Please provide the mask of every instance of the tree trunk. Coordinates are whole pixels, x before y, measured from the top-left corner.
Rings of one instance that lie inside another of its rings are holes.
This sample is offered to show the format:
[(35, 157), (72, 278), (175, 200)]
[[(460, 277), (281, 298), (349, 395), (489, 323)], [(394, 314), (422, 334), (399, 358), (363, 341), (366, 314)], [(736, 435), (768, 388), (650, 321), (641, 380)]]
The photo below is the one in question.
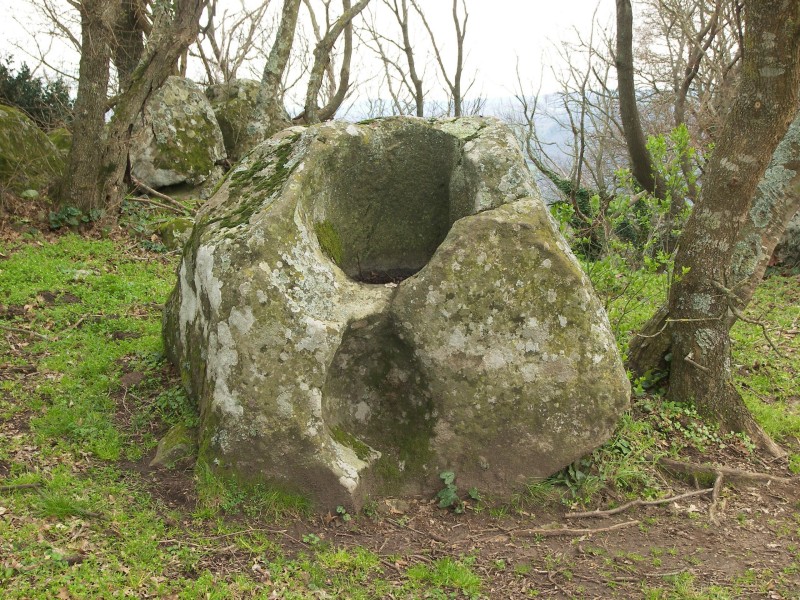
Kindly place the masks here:
[(120, 6), (115, 26), (115, 39), (113, 61), (117, 71), (119, 93), (123, 92), (129, 85), (130, 79), (144, 52), (144, 31), (141, 12), (143, 9), (140, 4), (142, 0), (119, 0)]
[[(310, 72), (303, 115), (296, 117), (294, 121), (309, 124), (331, 119), (344, 100), (349, 86), (350, 66), (352, 55), (352, 21), (368, 4), (371, 0), (360, 0), (355, 6), (351, 6), (350, 0), (343, 0), (343, 13), (336, 21), (326, 34), (318, 43), (314, 51), (314, 63)], [(327, 105), (321, 109), (316, 106), (322, 84), (324, 74), (330, 64), (333, 47), (342, 32), (346, 34), (340, 74), (340, 81), (335, 94), (331, 98)]]
[(631, 173), (641, 188), (662, 199), (666, 198), (667, 193), (666, 186), (661, 177), (654, 171), (652, 158), (647, 147), (637, 103), (634, 75), (632, 43), (633, 35), (633, 14), (630, 0), (616, 0), (616, 14), (617, 28), (615, 64), (617, 72), (620, 114), (631, 167)]
[(283, 77), (287, 67), (293, 45), (301, 0), (284, 0), (279, 27), (263, 72), (255, 110), (247, 126), (243, 148), (248, 149), (291, 124), (283, 102)]
[[(724, 429), (745, 432), (774, 455), (782, 452), (757, 425), (731, 382), (730, 343), (729, 331), (749, 301), (785, 225), (796, 210), (800, 188), (800, 119), (797, 115), (798, 88), (800, 84), (800, 4), (795, 1), (752, 0), (747, 6), (745, 54), (741, 80), (736, 98), (708, 166), (701, 195), (681, 237), (675, 264), (676, 279), (672, 286), (662, 335), (669, 335), (668, 344), (659, 336), (634, 343), (630, 352), (632, 370), (640, 372), (652, 366), (659, 349), (672, 353), (670, 365), (670, 396), (676, 400), (692, 401), (703, 414), (716, 418)], [(658, 327), (655, 316), (648, 328)]]
[(73, 140), (68, 157), (66, 173), (59, 190), (60, 204), (74, 206), (86, 213), (104, 208), (104, 204), (100, 200), (100, 185), (97, 169), (102, 157), (107, 93), (109, 78), (109, 68), (114, 37), (113, 26), (116, 20), (118, 0), (85, 0), (80, 4), (81, 22), (81, 52), (78, 89), (74, 107)]
[(100, 163), (101, 201), (110, 215), (115, 215), (126, 190), (126, 177), (129, 172), (129, 156), (130, 141), (135, 122), (151, 96), (175, 70), (177, 62), (189, 45), (196, 39), (199, 32), (199, 21), (208, 0), (176, 0), (173, 7), (163, 7), (156, 15), (145, 53), (130, 78), (129, 86), (120, 96), (115, 106), (115, 112), (108, 126), (107, 140)]

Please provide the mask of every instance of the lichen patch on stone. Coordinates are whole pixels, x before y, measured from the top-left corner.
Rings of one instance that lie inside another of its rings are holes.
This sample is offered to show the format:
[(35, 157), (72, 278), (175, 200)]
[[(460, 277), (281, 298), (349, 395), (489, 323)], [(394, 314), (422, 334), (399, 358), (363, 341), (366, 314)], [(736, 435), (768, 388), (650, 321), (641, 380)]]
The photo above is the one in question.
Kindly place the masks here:
[(286, 482), (314, 497), (323, 506), (357, 506), (368, 496), (434, 493), (441, 470), (456, 470), (463, 486), (489, 490), (498, 498), (511, 496), (519, 482), (553, 473), (605, 441), (628, 402), (629, 388), (605, 313), (540, 199), (510, 130), (495, 119), (470, 118), (436, 120), (397, 118), (354, 124), (328, 123), (306, 129), (293, 127), (258, 146), (243, 159), (200, 212), (165, 313), (165, 345), (201, 409), (200, 459), (230, 474)]

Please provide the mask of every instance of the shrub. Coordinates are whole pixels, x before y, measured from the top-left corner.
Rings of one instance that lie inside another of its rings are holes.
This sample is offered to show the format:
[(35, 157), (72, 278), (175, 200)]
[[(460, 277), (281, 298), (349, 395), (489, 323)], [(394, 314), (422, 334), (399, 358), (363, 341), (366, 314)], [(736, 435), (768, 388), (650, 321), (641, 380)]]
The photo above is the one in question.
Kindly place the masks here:
[(35, 76), (24, 62), (15, 74), (13, 70), (11, 56), (6, 56), (0, 63), (0, 102), (20, 109), (30, 116), (41, 129), (48, 131), (67, 124), (71, 119), (73, 101), (71, 100), (67, 83), (60, 77), (51, 81)]

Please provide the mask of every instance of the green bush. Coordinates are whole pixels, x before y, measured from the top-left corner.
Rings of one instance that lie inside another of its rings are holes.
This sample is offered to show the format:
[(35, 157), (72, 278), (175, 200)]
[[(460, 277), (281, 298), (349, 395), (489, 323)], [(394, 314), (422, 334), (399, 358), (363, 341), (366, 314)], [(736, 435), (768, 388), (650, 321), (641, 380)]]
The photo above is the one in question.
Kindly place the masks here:
[[(661, 199), (639, 188), (628, 169), (616, 172), (616, 186), (612, 196), (602, 196), (580, 187), (573, 202), (563, 201), (551, 205), (552, 214), (576, 255), (587, 262), (622, 259), (628, 269), (651, 268), (656, 262), (662, 271), (670, 260), (669, 251), (674, 245), (690, 212), (690, 205), (684, 203), (690, 189), (695, 183), (696, 175), (689, 172), (688, 179), (683, 170), (684, 164), (694, 165), (697, 161), (697, 150), (691, 146), (688, 130), (682, 125), (667, 135), (652, 136), (648, 141), (648, 148), (654, 162), (654, 168), (666, 183), (667, 197)], [(682, 207), (680, 211), (672, 211), (672, 201), (680, 202)]]
[(61, 77), (48, 81), (33, 74), (25, 62), (15, 73), (12, 66), (12, 60), (10, 56), (6, 56), (0, 63), (0, 103), (15, 107), (25, 112), (41, 129), (48, 131), (65, 125), (71, 121), (73, 101), (70, 97), (68, 85)]

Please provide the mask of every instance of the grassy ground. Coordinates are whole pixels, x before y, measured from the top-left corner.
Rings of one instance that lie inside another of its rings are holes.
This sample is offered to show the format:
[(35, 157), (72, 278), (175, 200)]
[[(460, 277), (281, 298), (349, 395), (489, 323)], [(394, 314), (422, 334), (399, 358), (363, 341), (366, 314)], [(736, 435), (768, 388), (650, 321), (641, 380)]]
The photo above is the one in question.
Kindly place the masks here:
[[(726, 487), (713, 504), (708, 493), (658, 506), (634, 508), (610, 520), (570, 519), (569, 511), (618, 505), (634, 498), (664, 498), (692, 489), (653, 466), (659, 456), (718, 462), (781, 476), (800, 471), (800, 400), (796, 376), (800, 367), (800, 277), (773, 275), (759, 290), (750, 314), (768, 322), (775, 353), (758, 326), (741, 323), (734, 330), (737, 378), (750, 406), (767, 430), (791, 451), (789, 464), (764, 464), (744, 437), (721, 434), (684, 405), (666, 402), (638, 381), (634, 409), (622, 419), (617, 435), (604, 447), (547, 481), (533, 484), (508, 506), (491, 502), (491, 490), (481, 490), (482, 500), (467, 499), (465, 515), (439, 509), (432, 499), (372, 503), (363, 514), (310, 515), (303, 503), (259, 488), (244, 490), (222, 485), (184, 465), (172, 470), (147, 466), (160, 436), (175, 424), (193, 425), (197, 418), (162, 353), (160, 309), (173, 284), (176, 255), (152, 252), (159, 244), (123, 234), (111, 241), (70, 234), (44, 234), (18, 226), (3, 231), (0, 247), (0, 594), (4, 598), (462, 598), (557, 597), (684, 598), (799, 597), (800, 587), (800, 506), (795, 486)], [(614, 277), (600, 286), (621, 339), (650, 313), (665, 282), (643, 277), (621, 288)]]

